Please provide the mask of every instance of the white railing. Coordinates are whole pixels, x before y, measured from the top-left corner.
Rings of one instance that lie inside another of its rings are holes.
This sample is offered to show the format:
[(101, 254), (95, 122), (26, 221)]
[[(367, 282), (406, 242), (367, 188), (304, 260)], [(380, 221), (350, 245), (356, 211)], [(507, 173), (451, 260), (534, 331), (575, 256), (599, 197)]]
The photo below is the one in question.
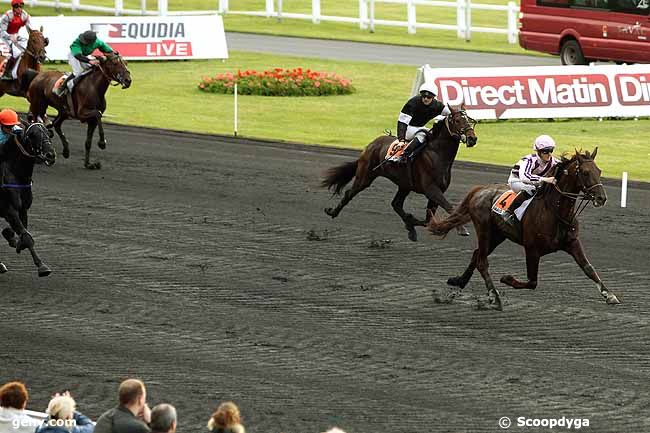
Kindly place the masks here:
[[(229, 0), (219, 0), (219, 14), (234, 14), (282, 18), (303, 19), (311, 20), (315, 24), (325, 21), (356, 23), (364, 30), (375, 31), (375, 25), (406, 27), (408, 32), (412, 34), (419, 28), (441, 30), (456, 30), (459, 38), (470, 41), (472, 32), (506, 34), (509, 43), (517, 43), (518, 30), (517, 19), (519, 8), (515, 2), (511, 1), (506, 5), (475, 4), (470, 0), (445, 1), (433, 0), (359, 0), (359, 17), (349, 17), (322, 15), (321, 10), (320, 0), (312, 0), (312, 14), (290, 13), (284, 12), (282, 6), (282, 0), (277, 0), (277, 10), (274, 0), (265, 0), (265, 11), (235, 11), (229, 10)], [(428, 23), (417, 21), (416, 7), (441, 7), (456, 8), (456, 25)], [(472, 10), (485, 10), (506, 12), (505, 26), (501, 28), (481, 27), (472, 25)], [(375, 3), (389, 3), (406, 5), (406, 21), (375, 19)]]

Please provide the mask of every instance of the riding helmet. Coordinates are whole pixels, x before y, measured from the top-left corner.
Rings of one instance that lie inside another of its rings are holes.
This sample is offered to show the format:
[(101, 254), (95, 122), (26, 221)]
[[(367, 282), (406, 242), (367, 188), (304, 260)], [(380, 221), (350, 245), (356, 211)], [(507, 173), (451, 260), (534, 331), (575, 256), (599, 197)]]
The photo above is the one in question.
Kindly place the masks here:
[(431, 83), (425, 81), (419, 88), (419, 93), (421, 94), (425, 92), (430, 93), (435, 97), (437, 93), (437, 90), (435, 86)]
[(555, 148), (556, 144), (552, 137), (548, 135), (539, 135), (535, 140), (533, 146), (533, 150), (551, 149)]
[(3, 109), (0, 113), (0, 125), (5, 126), (12, 126), (20, 124), (20, 121), (17, 114), (14, 110), (10, 109)]
[(91, 30), (89, 30), (84, 32), (79, 35), (79, 39), (82, 44), (86, 45), (94, 43), (96, 41), (97, 37), (95, 32)]

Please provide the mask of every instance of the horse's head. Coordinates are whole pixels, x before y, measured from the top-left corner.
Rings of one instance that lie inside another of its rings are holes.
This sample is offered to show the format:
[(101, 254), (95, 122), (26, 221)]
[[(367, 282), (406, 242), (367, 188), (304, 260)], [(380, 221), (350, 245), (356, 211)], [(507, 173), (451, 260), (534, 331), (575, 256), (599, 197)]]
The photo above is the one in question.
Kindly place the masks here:
[(132, 82), (131, 75), (126, 62), (118, 53), (115, 52), (111, 53), (107, 53), (105, 58), (100, 58), (100, 67), (105, 76), (110, 80), (121, 84), (123, 89), (129, 88)]
[(21, 152), (26, 156), (34, 158), (36, 162), (50, 166), (54, 164), (56, 160), (56, 152), (49, 133), (43, 123), (37, 122), (23, 125), (25, 129), (19, 144)]
[(469, 147), (476, 145), (478, 139), (475, 133), (474, 128), (476, 121), (467, 115), (464, 104), (459, 107), (457, 106), (453, 107), (448, 105), (449, 109), (451, 112), (445, 121), (446, 121), (449, 131), (454, 137), (459, 139)]
[(600, 180), (601, 171), (594, 161), (597, 153), (597, 146), (591, 154), (589, 151), (582, 153), (577, 150), (575, 154), (569, 159), (563, 158), (556, 172), (556, 177), (559, 189), (571, 188), (578, 192), (582, 192), (585, 199), (593, 202), (595, 207), (601, 207), (607, 202), (607, 196), (605, 190)]
[(31, 55), (35, 59), (37, 63), (43, 63), (46, 59), (46, 52), (45, 48), (48, 44), (49, 40), (42, 34), (43, 28), (42, 26), (39, 31), (34, 29), (30, 31), (26, 49), (27, 54)]

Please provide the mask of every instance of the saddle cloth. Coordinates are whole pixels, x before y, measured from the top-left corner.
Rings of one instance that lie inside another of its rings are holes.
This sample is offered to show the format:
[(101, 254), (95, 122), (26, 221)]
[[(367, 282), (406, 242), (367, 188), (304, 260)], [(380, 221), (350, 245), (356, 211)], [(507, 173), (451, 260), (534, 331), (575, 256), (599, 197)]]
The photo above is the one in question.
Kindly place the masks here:
[[(494, 213), (502, 217), (507, 214), (508, 209), (518, 194), (511, 190), (507, 190), (499, 196), (499, 198), (493, 203), (492, 210)], [(515, 211), (515, 215), (520, 222), (528, 206), (532, 200), (532, 198), (529, 198), (522, 203)]]
[(66, 79), (66, 78), (71, 74), (67, 73), (63, 75), (53, 84), (52, 90), (53, 91), (60, 87)]
[(400, 143), (398, 139), (395, 139), (390, 145), (385, 156), (385, 159), (395, 162), (399, 161), (401, 157), (408, 145), (408, 143)]
[[(0, 64), (0, 75), (4, 75), (7, 63), (9, 58), (5, 57)], [(16, 60), (14, 64), (13, 71), (13, 75), (14, 79), (17, 75), (17, 70), (20, 63), (21, 57), (20, 55)]]

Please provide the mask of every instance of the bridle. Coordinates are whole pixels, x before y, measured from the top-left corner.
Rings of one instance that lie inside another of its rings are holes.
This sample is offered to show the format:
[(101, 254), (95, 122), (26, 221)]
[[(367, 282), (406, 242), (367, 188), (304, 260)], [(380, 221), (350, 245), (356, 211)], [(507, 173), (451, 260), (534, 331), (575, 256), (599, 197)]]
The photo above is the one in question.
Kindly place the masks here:
[[(43, 161), (46, 165), (50, 165), (47, 160), (43, 155), (43, 140), (39, 141), (38, 145), (31, 144), (31, 149), (33, 153), (28, 152), (23, 145), (19, 139), (16, 139), (16, 143), (18, 148), (23, 155), (29, 158), (39, 159)], [(49, 137), (47, 129), (43, 123), (39, 122), (35, 122), (28, 125), (23, 134), (24, 140), (27, 140), (28, 135), (32, 128), (36, 128), (40, 130), (45, 138), (45, 140), (49, 140)]]
[[(569, 227), (584, 210), (588, 204), (595, 201), (595, 195), (590, 191), (599, 186), (603, 187), (603, 183), (597, 183), (588, 187), (584, 183), (580, 175), (580, 162), (576, 159), (575, 163), (576, 177), (580, 188), (579, 192), (574, 193), (563, 191), (558, 187), (557, 183), (553, 185), (556, 191), (562, 196), (574, 201), (574, 202), (579, 199), (580, 201), (574, 210), (572, 214), (570, 222), (568, 222)], [(568, 175), (568, 167), (563, 169), (563, 175)], [(561, 218), (560, 218), (563, 222), (568, 223)]]
[[(450, 113), (445, 119), (445, 125), (448, 131), (451, 136), (458, 136), (463, 144), (467, 143), (467, 132), (474, 129), (475, 125), (477, 124), (476, 120), (475, 120), (468, 116), (465, 110), (458, 110), (460, 111)], [(464, 118), (467, 122), (467, 126), (458, 131), (452, 131), (450, 124), (451, 120), (457, 115), (459, 115)]]
[[(42, 49), (42, 54), (37, 54), (32, 51), (29, 46), (29, 42), (31, 39), (31, 33), (30, 35), (30, 39), (28, 39), (27, 47), (25, 48), (24, 52), (29, 55), (36, 60), (36, 62), (40, 64), (41, 63), (45, 62), (47, 59), (46, 51), (45, 48), (45, 44)], [(37, 30), (32, 30), (35, 31)]]
[[(97, 66), (103, 75), (107, 80), (111, 86), (115, 86), (120, 85), (125, 86), (123, 73), (120, 72), (114, 76), (111, 74), (107, 73), (104, 67), (102, 67), (101, 61)], [(128, 68), (124, 62), (121, 56), (117, 54), (112, 58), (106, 57), (106, 62), (111, 62), (116, 61), (120, 63), (128, 73)], [(115, 84), (112, 82), (115, 81)]]

